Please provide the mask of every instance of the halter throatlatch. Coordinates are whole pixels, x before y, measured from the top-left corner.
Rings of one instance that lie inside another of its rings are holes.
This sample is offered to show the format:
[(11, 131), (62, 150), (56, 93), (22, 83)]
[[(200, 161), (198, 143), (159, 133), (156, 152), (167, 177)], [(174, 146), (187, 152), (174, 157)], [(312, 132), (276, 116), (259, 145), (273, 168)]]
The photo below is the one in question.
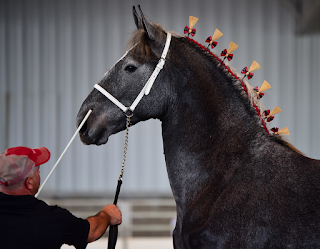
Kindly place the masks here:
[(133, 112), (140, 101), (144, 95), (148, 95), (153, 85), (153, 84), (164, 65), (166, 56), (169, 49), (170, 44), (171, 40), (171, 33), (167, 33), (167, 37), (165, 46), (160, 59), (155, 69), (149, 78), (147, 82), (143, 88), (130, 107), (125, 106), (108, 92), (98, 84), (94, 84), (96, 85), (93, 87), (99, 91), (111, 101), (116, 105), (126, 114), (128, 110), (129, 111)]

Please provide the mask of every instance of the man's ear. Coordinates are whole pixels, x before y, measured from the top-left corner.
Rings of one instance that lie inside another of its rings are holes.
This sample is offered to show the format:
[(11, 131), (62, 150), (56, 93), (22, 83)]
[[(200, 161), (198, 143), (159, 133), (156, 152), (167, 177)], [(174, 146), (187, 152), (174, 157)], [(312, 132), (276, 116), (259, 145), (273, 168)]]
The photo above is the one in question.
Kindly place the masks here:
[(33, 188), (33, 178), (32, 177), (28, 177), (25, 181), (25, 186), (28, 190), (32, 190)]

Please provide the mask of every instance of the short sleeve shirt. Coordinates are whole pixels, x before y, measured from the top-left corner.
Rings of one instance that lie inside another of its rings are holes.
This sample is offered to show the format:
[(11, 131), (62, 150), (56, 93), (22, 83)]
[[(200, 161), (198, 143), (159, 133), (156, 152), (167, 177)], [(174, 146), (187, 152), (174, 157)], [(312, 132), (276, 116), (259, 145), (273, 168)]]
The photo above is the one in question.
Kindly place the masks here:
[(0, 192), (0, 247), (4, 249), (58, 249), (64, 244), (74, 245), (76, 249), (82, 249), (86, 248), (90, 225), (88, 221), (74, 216), (69, 211), (58, 206), (49, 206), (44, 202), (30, 195), (16, 196), (7, 195)]

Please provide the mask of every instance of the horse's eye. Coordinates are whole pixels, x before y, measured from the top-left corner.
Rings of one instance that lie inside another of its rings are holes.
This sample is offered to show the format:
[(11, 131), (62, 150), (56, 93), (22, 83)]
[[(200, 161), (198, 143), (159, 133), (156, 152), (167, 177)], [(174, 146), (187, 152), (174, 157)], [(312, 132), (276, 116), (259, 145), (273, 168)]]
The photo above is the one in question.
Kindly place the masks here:
[(128, 65), (125, 67), (125, 71), (132, 72), (133, 72), (138, 68), (132, 65)]

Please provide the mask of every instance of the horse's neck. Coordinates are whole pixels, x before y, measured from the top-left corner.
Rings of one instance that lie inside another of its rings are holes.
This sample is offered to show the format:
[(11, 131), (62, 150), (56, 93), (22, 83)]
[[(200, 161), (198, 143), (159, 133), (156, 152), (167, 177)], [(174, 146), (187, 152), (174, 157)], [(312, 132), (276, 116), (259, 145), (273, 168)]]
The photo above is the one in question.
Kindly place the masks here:
[(224, 75), (222, 71), (216, 68), (208, 68), (207, 61), (201, 61), (201, 57), (195, 58), (194, 62), (189, 69), (194, 71), (187, 75), (181, 75), (181, 81), (185, 83), (180, 88), (180, 92), (176, 93), (177, 99), (176, 104), (172, 109), (169, 114), (162, 122), (164, 148), (168, 174), (173, 192), (177, 201), (185, 201), (195, 195), (203, 188), (203, 184), (214, 176), (215, 172), (219, 171), (223, 171), (228, 167), (236, 167), (239, 165), (240, 157), (245, 157), (249, 154), (250, 145), (262, 131), (256, 119), (248, 111), (243, 99), (240, 95), (238, 90), (232, 85), (230, 79)]

